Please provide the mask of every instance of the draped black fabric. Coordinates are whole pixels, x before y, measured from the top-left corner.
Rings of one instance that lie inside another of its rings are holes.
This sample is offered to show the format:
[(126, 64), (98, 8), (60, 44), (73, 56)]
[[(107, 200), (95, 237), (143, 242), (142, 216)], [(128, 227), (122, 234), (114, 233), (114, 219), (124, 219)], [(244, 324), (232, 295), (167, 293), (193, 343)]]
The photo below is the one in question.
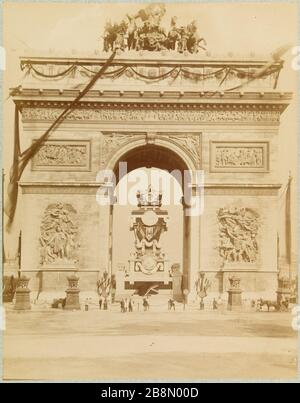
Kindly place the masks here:
[(82, 91), (58, 117), (41, 137), (25, 150), (21, 153), (20, 147), (19, 124), (19, 110), (17, 105), (15, 108), (15, 116), (14, 139), (14, 149), (13, 164), (10, 173), (10, 180), (7, 191), (7, 200), (5, 208), (5, 212), (8, 217), (7, 227), (8, 231), (14, 219), (17, 204), (18, 192), (18, 182), (24, 170), (28, 163), (34, 156), (49, 137), (52, 132), (61, 124), (71, 111), (75, 109), (78, 103), (94, 85), (96, 82), (103, 74), (111, 64), (116, 54), (115, 50), (98, 72), (94, 75), (90, 81)]
[[(205, 80), (210, 77), (217, 77), (225, 71), (225, 76), (221, 79), (219, 86), (221, 86), (230, 73), (234, 73), (243, 78), (251, 80), (260, 77), (265, 77), (274, 73), (278, 73), (278, 75), (274, 81), (274, 89), (276, 88), (279, 74), (282, 67), (282, 64), (277, 65), (277, 61), (272, 61), (267, 69), (263, 66), (264, 71), (261, 74), (261, 67), (252, 72), (239, 68), (231, 66), (223, 67), (217, 70), (207, 73), (202, 73), (191, 71), (183, 67), (179, 64), (169, 70), (165, 73), (153, 76), (146, 75), (139, 71), (131, 65), (124, 64), (122, 66), (111, 71), (102, 72), (103, 77), (117, 78), (127, 71), (131, 71), (136, 77), (146, 81), (159, 81), (167, 78), (176, 72), (178, 76), (180, 73), (186, 77), (196, 80)], [(87, 75), (94, 75), (98, 73), (82, 64), (75, 63), (62, 72), (55, 74), (46, 74), (34, 67), (31, 63), (27, 62), (21, 69), (28, 68), (27, 74), (32, 71), (38, 76), (52, 79), (66, 76), (74, 72), (78, 68), (82, 69), (81, 73), (86, 72)]]

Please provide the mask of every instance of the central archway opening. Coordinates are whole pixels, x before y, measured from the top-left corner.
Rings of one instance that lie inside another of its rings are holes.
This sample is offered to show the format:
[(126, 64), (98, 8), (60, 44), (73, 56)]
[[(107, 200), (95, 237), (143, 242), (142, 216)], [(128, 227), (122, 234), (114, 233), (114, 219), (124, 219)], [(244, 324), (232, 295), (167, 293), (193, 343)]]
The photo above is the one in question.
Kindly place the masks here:
[(114, 172), (117, 178), (121, 179), (119, 175), (119, 162), (127, 162), (127, 171), (130, 172), (139, 168), (156, 168), (167, 171), (170, 173), (177, 170), (182, 173), (186, 170), (188, 170), (188, 166), (181, 157), (172, 150), (168, 149), (164, 147), (152, 144), (147, 144), (147, 145), (136, 147), (126, 152), (117, 162), (114, 167)]
[[(189, 217), (185, 215), (185, 208), (183, 202), (183, 173), (188, 169), (187, 165), (180, 156), (173, 151), (153, 144), (136, 147), (123, 154), (114, 166), (114, 170), (117, 180), (115, 191), (115, 202), (111, 209), (110, 242), (110, 249), (111, 273), (116, 279), (118, 285), (122, 284), (117, 293), (128, 295), (135, 292), (141, 295), (154, 286), (159, 293), (171, 295), (174, 288), (173, 269), (176, 266), (177, 274), (181, 273), (180, 293), (177, 283), (177, 299), (181, 300), (183, 290), (188, 288), (189, 278), (190, 243), (189, 234)], [(120, 163), (126, 163), (126, 173), (120, 171)], [(126, 198), (123, 192), (127, 192)], [(154, 221), (150, 221), (150, 215)]]

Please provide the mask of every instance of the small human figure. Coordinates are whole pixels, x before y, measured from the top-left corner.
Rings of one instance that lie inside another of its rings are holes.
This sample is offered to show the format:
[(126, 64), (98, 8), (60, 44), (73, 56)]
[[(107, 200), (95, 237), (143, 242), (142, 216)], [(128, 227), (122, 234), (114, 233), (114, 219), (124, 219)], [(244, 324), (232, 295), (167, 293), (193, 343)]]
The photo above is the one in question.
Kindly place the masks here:
[(144, 311), (148, 311), (149, 309), (149, 303), (146, 297), (144, 298), (143, 299), (143, 303)]
[(89, 309), (89, 302), (88, 298), (86, 298), (85, 303), (85, 311), (88, 311)]
[(128, 310), (128, 300), (126, 297), (124, 301), (124, 307), (126, 313)]
[(213, 310), (217, 310), (218, 308), (218, 303), (216, 299), (214, 297), (213, 302)]
[(102, 308), (102, 304), (103, 300), (102, 302), (102, 297), (100, 297), (99, 302), (99, 307), (100, 311)]
[(125, 311), (125, 305), (124, 300), (123, 298), (120, 302), (121, 313), (124, 313)]
[(128, 304), (128, 310), (129, 312), (133, 312), (133, 302), (130, 297)]
[(172, 308), (175, 312), (175, 302), (171, 297), (168, 302), (169, 308), (169, 310), (172, 310)]

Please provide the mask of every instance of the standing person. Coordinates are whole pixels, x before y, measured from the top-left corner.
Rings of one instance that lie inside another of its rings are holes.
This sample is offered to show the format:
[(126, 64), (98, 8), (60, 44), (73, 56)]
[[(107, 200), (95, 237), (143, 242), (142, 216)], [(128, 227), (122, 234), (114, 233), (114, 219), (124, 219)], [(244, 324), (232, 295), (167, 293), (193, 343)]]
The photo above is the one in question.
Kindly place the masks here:
[(124, 313), (125, 311), (124, 306), (125, 308), (124, 300), (123, 298), (120, 302), (121, 313)]
[(175, 312), (175, 301), (171, 298), (170, 300), (169, 298), (168, 305), (168, 309), (171, 310), (173, 309)]
[(129, 299), (128, 308), (129, 312), (133, 312), (133, 301), (130, 299), (132, 298)]
[(88, 298), (86, 298), (85, 303), (85, 311), (88, 311), (89, 309), (89, 302)]
[(148, 302), (146, 298), (147, 297), (143, 298), (143, 305), (144, 311), (147, 311), (148, 309)]
[(100, 311), (102, 308), (102, 304), (103, 300), (102, 302), (102, 297), (100, 297), (99, 302), (99, 307)]
[(149, 301), (147, 297), (145, 297), (143, 301), (144, 301), (143, 303), (144, 309), (145, 311), (149, 311), (150, 306)]

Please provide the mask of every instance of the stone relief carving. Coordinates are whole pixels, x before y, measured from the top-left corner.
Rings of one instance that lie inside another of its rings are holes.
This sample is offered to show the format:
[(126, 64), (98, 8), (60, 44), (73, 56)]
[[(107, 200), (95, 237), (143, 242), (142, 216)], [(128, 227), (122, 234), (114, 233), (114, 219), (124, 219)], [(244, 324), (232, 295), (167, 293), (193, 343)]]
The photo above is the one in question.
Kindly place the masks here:
[(51, 204), (46, 208), (41, 225), (40, 246), (41, 244), (41, 264), (45, 265), (50, 264), (73, 264), (77, 262), (77, 251), (79, 246), (78, 237), (78, 226), (76, 218), (76, 210), (69, 204), (57, 203), (55, 204)]
[(261, 172), (266, 172), (268, 169), (268, 142), (262, 142), (254, 143), (252, 142), (212, 142), (211, 149), (211, 172), (233, 172), (235, 171), (240, 172), (246, 171)]
[(217, 147), (216, 151), (216, 155), (215, 166), (218, 167), (263, 167), (263, 149), (258, 147)]
[[(219, 123), (217, 122), (227, 123), (254, 122), (279, 123), (280, 113), (278, 110), (257, 110), (253, 111), (245, 110), (200, 110), (178, 109), (165, 110), (163, 109), (152, 110), (140, 109), (118, 109), (105, 108), (101, 109), (77, 109), (69, 113), (65, 120), (70, 121), (84, 121), (89, 120), (131, 122), (142, 122), (146, 121), (163, 122), (174, 122), (197, 123), (201, 122), (212, 123)], [(24, 120), (55, 120), (61, 114), (61, 109), (57, 108), (28, 108), (26, 107), (22, 109), (22, 115)]]
[(131, 141), (136, 138), (136, 139), (142, 137), (138, 134), (122, 133), (103, 133), (103, 136), (101, 150), (101, 166), (103, 167), (111, 154), (125, 144)]
[(196, 165), (200, 165), (201, 157), (200, 134), (173, 134), (151, 133), (133, 133), (135, 134), (127, 133), (103, 133), (102, 147), (101, 152), (101, 166), (103, 167), (107, 161), (110, 155), (111, 155), (122, 146), (132, 141), (133, 140), (144, 139), (146, 144), (154, 144), (156, 140), (162, 139), (169, 140), (177, 145), (191, 155)]
[(200, 136), (199, 134), (195, 134), (177, 135), (173, 134), (175, 135), (169, 135), (168, 138), (175, 142), (177, 144), (187, 152), (191, 155), (196, 165), (200, 164), (201, 160), (201, 149)]
[(48, 141), (41, 147), (37, 154), (34, 158), (33, 163), (33, 169), (43, 170), (49, 168), (68, 168), (66, 167), (75, 168), (89, 168), (89, 142), (52, 141)]
[(222, 258), (224, 263), (238, 262), (253, 263), (257, 260), (258, 250), (257, 236), (259, 227), (258, 214), (253, 210), (249, 208), (222, 208), (218, 210), (217, 215), (219, 223), (219, 253)]

